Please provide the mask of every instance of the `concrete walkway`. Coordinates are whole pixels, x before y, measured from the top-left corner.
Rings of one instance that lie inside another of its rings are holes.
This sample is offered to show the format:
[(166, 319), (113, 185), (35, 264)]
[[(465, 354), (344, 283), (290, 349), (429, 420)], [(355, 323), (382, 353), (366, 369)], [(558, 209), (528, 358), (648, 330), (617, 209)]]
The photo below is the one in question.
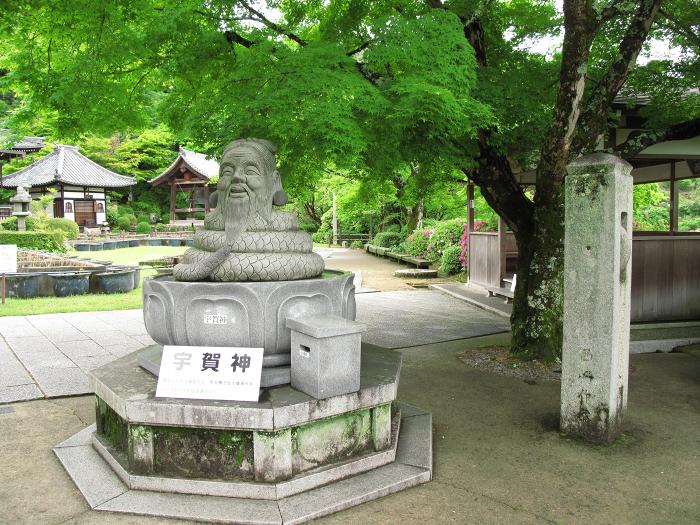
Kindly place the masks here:
[[(0, 404), (23, 400), (59, 397), (91, 393), (87, 372), (117, 358), (154, 342), (147, 334), (143, 321), (142, 310), (126, 310), (80, 313), (72, 313), (0, 318)], [(437, 292), (425, 291), (399, 291), (357, 294), (358, 320), (368, 325), (369, 329), (362, 341), (386, 348), (398, 348), (474, 337), (508, 330), (508, 323), (499, 317)]]

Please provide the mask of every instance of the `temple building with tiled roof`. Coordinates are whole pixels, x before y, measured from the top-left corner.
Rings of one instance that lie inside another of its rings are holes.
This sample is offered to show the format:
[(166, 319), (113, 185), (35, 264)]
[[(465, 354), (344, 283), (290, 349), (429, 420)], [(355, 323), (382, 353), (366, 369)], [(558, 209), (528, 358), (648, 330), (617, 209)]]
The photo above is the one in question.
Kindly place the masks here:
[(53, 152), (21, 170), (2, 177), (1, 186), (5, 188), (16, 188), (21, 185), (28, 188), (29, 193), (36, 199), (45, 194), (52, 188), (56, 189), (58, 195), (54, 202), (53, 209), (49, 209), (49, 215), (73, 220), (81, 226), (97, 226), (106, 223), (106, 205), (105, 198), (107, 189), (131, 187), (137, 183), (134, 178), (115, 173), (103, 167), (81, 154), (76, 146), (56, 145)]

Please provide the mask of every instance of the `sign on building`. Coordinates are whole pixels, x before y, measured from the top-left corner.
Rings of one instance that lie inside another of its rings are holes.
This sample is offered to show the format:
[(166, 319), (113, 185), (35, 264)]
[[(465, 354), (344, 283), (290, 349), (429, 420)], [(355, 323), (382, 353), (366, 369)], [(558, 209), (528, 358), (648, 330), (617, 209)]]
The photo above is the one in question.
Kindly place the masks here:
[(258, 348), (180, 346), (164, 345), (156, 393), (156, 397), (243, 401), (258, 401), (264, 349)]

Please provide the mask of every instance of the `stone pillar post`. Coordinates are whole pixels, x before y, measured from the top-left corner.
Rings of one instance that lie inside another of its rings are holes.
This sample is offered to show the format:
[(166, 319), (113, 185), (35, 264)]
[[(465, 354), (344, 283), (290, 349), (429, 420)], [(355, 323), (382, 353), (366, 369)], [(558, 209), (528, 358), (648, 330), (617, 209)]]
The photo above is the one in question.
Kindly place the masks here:
[(610, 154), (596, 153), (576, 160), (568, 166), (565, 182), (564, 303), (561, 399), (561, 428), (564, 432), (598, 442), (610, 442), (618, 435), (622, 418), (626, 409), (628, 376), (632, 229), (632, 167), (626, 162)]

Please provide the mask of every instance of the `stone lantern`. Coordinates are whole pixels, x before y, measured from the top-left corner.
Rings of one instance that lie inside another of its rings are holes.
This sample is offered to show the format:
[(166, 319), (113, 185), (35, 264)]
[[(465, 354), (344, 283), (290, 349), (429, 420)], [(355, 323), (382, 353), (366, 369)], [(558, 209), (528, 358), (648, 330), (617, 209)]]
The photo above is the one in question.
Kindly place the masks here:
[(17, 227), (18, 231), (26, 231), (26, 217), (30, 215), (31, 213), (29, 209), (30, 203), (32, 199), (26, 188), (20, 184), (17, 188), (17, 194), (9, 200), (13, 205), (13, 216), (17, 217)]

